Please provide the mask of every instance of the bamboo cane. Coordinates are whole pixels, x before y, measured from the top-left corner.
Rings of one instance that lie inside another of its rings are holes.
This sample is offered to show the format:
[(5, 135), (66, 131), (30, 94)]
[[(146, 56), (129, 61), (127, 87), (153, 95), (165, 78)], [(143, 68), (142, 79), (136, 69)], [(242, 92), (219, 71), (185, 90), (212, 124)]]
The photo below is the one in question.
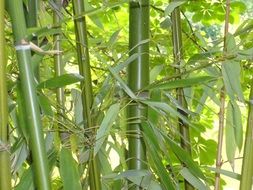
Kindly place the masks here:
[[(150, 10), (149, 0), (144, 0), (142, 1), (135, 2), (131, 1), (129, 4), (129, 47), (130, 51), (134, 46), (135, 48), (130, 52), (130, 56), (136, 53), (140, 54), (139, 58), (135, 60), (129, 65), (128, 70), (128, 84), (134, 93), (135, 92), (143, 88), (149, 84), (149, 42), (135, 47), (137, 45), (143, 40), (149, 39), (149, 8)], [(145, 164), (146, 156), (146, 150), (142, 135), (142, 130), (141, 126), (142, 120), (147, 117), (147, 107), (136, 103), (132, 103), (128, 108), (127, 115), (129, 122), (131, 118), (138, 118), (128, 124), (127, 129), (129, 134), (128, 139), (129, 144), (128, 147), (128, 168), (131, 169), (139, 170), (147, 168)], [(147, 90), (138, 94), (144, 98), (147, 98), (148, 94)], [(134, 186), (133, 187), (131, 183), (131, 189), (140, 189), (140, 187)]]
[[(93, 130), (94, 134), (96, 129), (92, 127), (94, 124), (91, 115), (91, 109), (93, 101), (92, 82), (91, 77), (90, 64), (89, 53), (87, 33), (86, 21), (85, 17), (75, 19), (76, 46), (77, 48), (77, 53), (79, 69), (80, 74), (84, 76), (85, 80), (81, 84), (81, 88), (82, 94), (81, 92), (83, 111), (84, 127)], [(90, 189), (99, 190), (101, 189), (100, 174), (98, 167), (97, 157), (93, 158), (93, 151), (91, 151), (90, 155), (89, 176)], [(75, 15), (79, 15), (85, 12), (85, 8), (83, 0), (72, 0)]]
[(47, 155), (46, 154), (42, 128), (40, 117), (39, 107), (37, 101), (36, 91), (33, 72), (32, 73), (31, 58), (31, 51), (29, 43), (25, 40), (26, 32), (26, 27), (22, 0), (13, 0), (11, 1), (6, 1), (7, 6), (7, 10), (11, 18), (14, 37), (19, 69), (19, 74), (21, 83), (22, 91), (25, 101), (25, 106), (27, 113), (27, 126), (29, 129), (29, 143), (32, 153), (33, 162), (34, 166), (35, 179), (36, 179), (35, 183), (38, 190), (51, 190), (49, 179), (49, 175)]
[[(176, 71), (179, 75), (181, 72), (181, 63), (183, 59), (183, 51), (182, 38), (181, 19), (180, 12), (180, 8), (176, 8), (172, 13), (171, 17), (172, 23), (173, 52), (174, 58), (174, 63), (178, 65), (178, 69)], [(190, 134), (188, 125), (180, 119), (178, 119), (179, 130), (181, 135), (181, 147), (184, 149), (191, 155)], [(184, 92), (182, 88), (178, 88), (177, 91), (177, 98), (178, 102), (183, 108), (187, 109), (187, 103), (185, 99)], [(190, 190), (194, 189), (192, 185), (186, 180), (185, 181), (185, 190)], [(188, 117), (188, 114), (183, 111), (184, 110), (178, 109), (178, 112), (185, 116), (186, 117)]]
[(11, 190), (11, 178), (10, 157), (10, 152), (8, 144), (8, 106), (7, 102), (8, 102), (7, 98), (6, 75), (6, 67), (5, 50), (4, 25), (4, 0), (0, 0), (0, 27), (0, 40), (0, 169), (0, 189), (3, 190)]

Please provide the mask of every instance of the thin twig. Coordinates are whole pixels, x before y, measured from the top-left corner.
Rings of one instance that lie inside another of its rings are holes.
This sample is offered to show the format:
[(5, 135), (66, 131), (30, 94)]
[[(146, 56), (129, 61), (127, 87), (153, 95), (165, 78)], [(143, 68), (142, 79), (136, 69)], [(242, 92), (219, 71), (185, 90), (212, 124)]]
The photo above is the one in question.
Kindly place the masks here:
[[(218, 143), (218, 149), (216, 159), (216, 169), (221, 169), (222, 163), (222, 148), (223, 140), (224, 124), (225, 106), (225, 99), (226, 95), (225, 91), (225, 87), (223, 86), (220, 93), (220, 101), (221, 103), (219, 115), (219, 124)], [(225, 19), (224, 38), (224, 47), (223, 52), (225, 56), (227, 52), (227, 43), (226, 41), (229, 29), (229, 24), (230, 6), (230, 0), (226, 0), (226, 12)], [(216, 173), (215, 176), (215, 186), (214, 190), (219, 190), (220, 188), (220, 182), (221, 178), (220, 177), (220, 173)]]

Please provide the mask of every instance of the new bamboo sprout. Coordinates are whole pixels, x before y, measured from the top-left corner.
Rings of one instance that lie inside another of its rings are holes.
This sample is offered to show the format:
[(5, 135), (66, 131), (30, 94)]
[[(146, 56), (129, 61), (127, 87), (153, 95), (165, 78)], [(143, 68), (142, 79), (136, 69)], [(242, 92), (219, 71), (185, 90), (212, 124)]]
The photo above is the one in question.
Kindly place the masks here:
[[(176, 8), (172, 13), (171, 17), (172, 23), (172, 27), (173, 47), (174, 63), (178, 65), (177, 73), (180, 74), (181, 72), (181, 63), (183, 59), (183, 55), (182, 36), (181, 23), (180, 8)], [(181, 136), (181, 147), (186, 150), (190, 155), (191, 153), (191, 147), (190, 142), (189, 127), (187, 124), (180, 119), (178, 119), (179, 128)], [(184, 96), (184, 92), (182, 88), (178, 88), (177, 91), (177, 99), (179, 103), (182, 107), (187, 109), (187, 104)], [(185, 179), (185, 190), (189, 190), (194, 189), (192, 185), (187, 181)], [(179, 109), (178, 108), (178, 112), (186, 117), (189, 116), (183, 110)]]
[[(83, 109), (83, 114), (84, 124), (85, 128), (91, 129), (93, 134), (95, 133), (95, 128), (93, 128), (94, 122), (93, 124), (91, 113), (91, 109), (93, 101), (92, 83), (91, 76), (90, 65), (89, 52), (87, 34), (86, 22), (85, 17), (77, 18), (75, 20), (76, 46), (77, 46), (77, 54), (80, 74), (85, 77), (85, 81), (81, 82), (81, 87), (82, 93), (81, 93)], [(94, 190), (100, 190), (101, 188), (100, 176), (100, 172), (98, 168), (97, 157), (93, 158), (93, 151), (91, 151), (90, 155), (89, 174), (89, 178), (90, 188)], [(80, 15), (85, 11), (84, 2), (81, 0), (73, 0), (74, 15)]]
[(47, 157), (45, 149), (45, 145), (43, 137), (42, 125), (41, 124), (39, 107), (37, 101), (36, 91), (34, 77), (31, 65), (31, 52), (29, 43), (26, 40), (26, 26), (23, 7), (23, 0), (13, 0), (11, 1), (6, 1), (7, 7), (8, 12), (11, 18), (16, 48), (19, 70), (19, 75), (21, 83), (22, 93), (25, 101), (25, 105), (27, 116), (27, 126), (29, 129), (29, 143), (31, 150), (32, 154), (35, 178), (36, 179), (35, 183), (37, 190), (50, 190), (49, 176), (48, 165)]
[[(141, 41), (149, 39), (149, 0), (145, 0), (141, 1), (136, 2), (130, 1), (129, 6), (129, 47), (130, 51), (134, 46), (135, 48), (130, 52), (130, 56), (138, 52), (140, 56), (129, 65), (128, 72), (128, 83), (133, 92), (135, 92), (143, 88), (149, 84), (149, 43), (138, 45)], [(128, 108), (128, 139), (129, 144), (128, 151), (128, 168), (138, 170), (145, 169), (146, 151), (145, 146), (142, 135), (142, 130), (141, 126), (142, 120), (145, 120), (147, 116), (147, 107), (136, 102), (132, 102), (132, 103)], [(145, 91), (138, 95), (144, 98), (148, 97), (148, 92)], [(140, 189), (140, 187), (134, 186), (130, 189)], [(136, 118), (138, 119), (131, 119)]]
[(11, 190), (11, 178), (10, 157), (10, 150), (8, 144), (8, 128), (7, 130), (8, 124), (8, 106), (7, 102), (8, 102), (7, 98), (6, 75), (6, 63), (5, 54), (4, 23), (4, 0), (0, 0), (0, 54), (0, 169), (0, 190)]

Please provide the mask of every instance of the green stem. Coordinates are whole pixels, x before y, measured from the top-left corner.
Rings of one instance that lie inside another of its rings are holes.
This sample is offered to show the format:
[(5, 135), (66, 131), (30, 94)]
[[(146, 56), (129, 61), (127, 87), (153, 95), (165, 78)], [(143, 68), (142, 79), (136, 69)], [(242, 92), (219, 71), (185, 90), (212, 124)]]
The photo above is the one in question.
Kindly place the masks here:
[(244, 154), (242, 168), (241, 175), (240, 190), (251, 190), (253, 181), (252, 179), (253, 177), (253, 134), (253, 81), (252, 79), (251, 90), (249, 100), (249, 104), (248, 121), (245, 140)]
[[(150, 9), (149, 0), (142, 0), (144, 1), (133, 2), (133, 1), (129, 3), (129, 47), (130, 51), (134, 46), (135, 48), (130, 52), (130, 56), (135, 53), (139, 53), (141, 55), (129, 65), (128, 70), (128, 83), (133, 92), (136, 92), (149, 84), (149, 43), (142, 44), (136, 47), (140, 42), (144, 40), (149, 39), (149, 11)], [(127, 116), (129, 119), (134, 118), (138, 118), (128, 124), (127, 129), (130, 135), (128, 137), (129, 146), (128, 149), (128, 168), (138, 170), (147, 168), (145, 163), (146, 159), (146, 148), (143, 139), (142, 134), (142, 130), (141, 125), (143, 120), (147, 119), (147, 107), (138, 103), (134, 103), (130, 106), (129, 104)], [(148, 98), (148, 92), (143, 90), (139, 95), (144, 98)], [(131, 189), (141, 189), (133, 185)]]
[[(87, 31), (86, 22), (85, 17), (77, 18), (75, 20), (76, 44), (77, 50), (77, 54), (80, 74), (86, 78), (81, 84), (81, 94), (83, 107), (83, 111), (84, 127), (87, 128), (92, 129), (95, 134), (94, 123), (91, 116), (91, 109), (93, 102), (92, 82), (91, 75), (90, 64)], [(100, 172), (98, 168), (98, 161), (97, 157), (93, 157), (93, 151), (91, 151), (90, 156), (89, 174), (90, 176), (89, 180), (90, 182), (90, 188), (96, 190), (100, 190), (101, 188), (100, 176)], [(79, 15), (86, 11), (85, 10), (84, 2), (81, 0), (73, 0), (74, 15)]]
[(0, 169), (0, 189), (7, 190), (11, 190), (11, 175), (10, 160), (10, 156), (8, 144), (8, 104), (7, 91), (6, 82), (7, 84), (6, 75), (6, 63), (5, 54), (4, 21), (4, 0), (0, 0), (0, 26), (2, 26), (0, 29)]
[[(58, 88), (56, 91), (57, 107), (57, 111), (59, 123), (64, 123), (64, 119), (63, 115), (65, 114), (65, 101), (64, 88), (62, 87), (63, 88)], [(61, 76), (63, 73), (64, 75), (64, 67), (62, 59), (62, 54), (58, 54), (54, 55), (54, 62), (55, 76)], [(61, 25), (62, 20), (61, 16), (62, 4), (62, 0), (55, 0), (55, 4), (57, 9), (54, 12), (53, 21), (55, 26), (56, 26), (60, 27)], [(54, 43), (55, 45), (54, 50), (55, 50), (59, 52), (61, 51), (61, 46), (62, 34), (56, 34), (58, 35), (54, 35)], [(63, 132), (60, 133), (61, 140), (62, 142), (66, 142), (68, 138), (68, 134)]]
[[(38, 8), (38, 0), (28, 0), (27, 2), (27, 6), (25, 10), (25, 16), (27, 27), (28, 28), (33, 28), (37, 27)], [(39, 77), (40, 79), (39, 72), (39, 63), (37, 64), (33, 64), (34, 68), (35, 77), (39, 83)], [(36, 36), (30, 41), (33, 43), (37, 45), (38, 44), (38, 40)]]
[(22, 0), (15, 0), (9, 1), (7, 0), (6, 3), (8, 12), (11, 18), (13, 31), (16, 44), (16, 50), (18, 62), (20, 79), (21, 81), (22, 93), (25, 100), (25, 105), (27, 116), (27, 126), (29, 129), (29, 143), (31, 148), (34, 167), (35, 179), (36, 179), (35, 183), (38, 190), (51, 190), (49, 179), (48, 161), (45, 149), (45, 145), (44, 141), (39, 108), (37, 101), (35, 82), (31, 64), (31, 51), (29, 43), (25, 38), (26, 34), (26, 27)]
[[(181, 74), (181, 63), (183, 59), (183, 53), (182, 38), (181, 19), (180, 12), (180, 8), (176, 8), (172, 13), (171, 17), (172, 23), (172, 30), (173, 46), (174, 64), (177, 64), (180, 68), (176, 70), (178, 74)], [(178, 119), (179, 130), (181, 135), (181, 147), (184, 149), (191, 155), (190, 134), (189, 130), (189, 126), (180, 119)], [(187, 109), (187, 103), (185, 99), (184, 92), (182, 88), (178, 88), (177, 91), (177, 98), (178, 102), (182, 107)], [(185, 181), (185, 190), (190, 190), (194, 189), (192, 185), (186, 180)], [(183, 111), (184, 110), (178, 109), (178, 112), (188, 118), (188, 114)]]

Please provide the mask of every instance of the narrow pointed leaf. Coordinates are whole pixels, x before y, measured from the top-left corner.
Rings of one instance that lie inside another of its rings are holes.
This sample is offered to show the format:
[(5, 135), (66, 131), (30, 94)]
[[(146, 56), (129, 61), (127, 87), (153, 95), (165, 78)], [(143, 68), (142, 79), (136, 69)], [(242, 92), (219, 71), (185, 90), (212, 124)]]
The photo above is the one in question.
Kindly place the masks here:
[(97, 132), (96, 137), (96, 141), (94, 150), (94, 154), (95, 156), (101, 147), (104, 141), (108, 135), (110, 128), (117, 117), (118, 114), (120, 109), (120, 105), (118, 102), (117, 104), (113, 104), (109, 109), (105, 115), (105, 116)]
[(47, 88), (51, 89), (63, 87), (67, 85), (68, 85), (79, 82), (84, 80), (84, 77), (78, 74), (73, 73), (71, 74), (63, 74), (63, 75), (52, 78), (40, 83), (37, 87), (38, 88)]

